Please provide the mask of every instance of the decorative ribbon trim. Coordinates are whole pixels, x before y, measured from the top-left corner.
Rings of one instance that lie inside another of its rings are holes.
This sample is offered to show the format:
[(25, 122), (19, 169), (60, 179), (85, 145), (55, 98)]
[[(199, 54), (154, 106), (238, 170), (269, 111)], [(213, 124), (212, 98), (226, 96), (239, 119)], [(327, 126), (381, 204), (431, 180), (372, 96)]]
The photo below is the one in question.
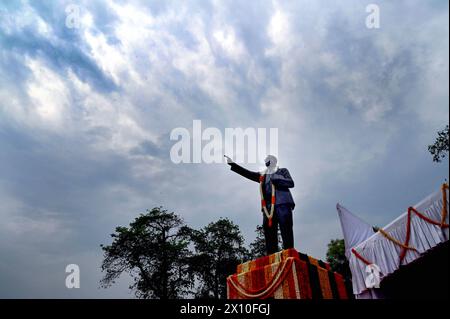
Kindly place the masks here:
[(270, 214), (268, 211), (266, 206), (266, 202), (264, 198), (263, 187), (264, 179), (264, 175), (260, 175), (260, 187), (261, 203), (262, 209), (264, 213), (268, 219), (268, 226), (272, 228), (272, 220), (274, 212), (275, 202), (275, 187), (273, 183), (271, 182), (272, 193), (271, 194), (271, 203)]
[[(406, 236), (404, 244), (406, 246), (408, 246), (410, 238), (411, 228), (411, 221), (412, 213), (414, 213), (419, 217), (427, 222), (436, 226), (440, 226), (442, 228), (448, 228), (449, 226), (448, 224), (437, 222), (431, 219), (419, 212), (413, 207), (409, 207), (408, 209), (407, 222), (407, 229)], [(405, 256), (406, 256), (407, 249), (403, 248), (402, 249), (400, 256), (399, 265), (401, 265)], [(444, 215), (444, 210), (442, 212)]]
[(447, 203), (447, 190), (449, 189), (449, 185), (444, 183), (441, 188), (442, 190), (443, 202), (442, 215), (441, 224), (441, 228), (445, 225), (445, 221), (447, 217), (448, 212)]
[[(448, 228), (449, 224), (445, 223), (448, 214), (447, 201), (447, 195), (448, 185), (444, 183), (441, 188), (442, 190), (443, 205), (442, 212), (442, 217), (440, 222), (435, 221), (426, 216), (418, 211), (413, 207), (408, 207), (407, 218), (407, 225), (405, 242), (402, 243), (389, 235), (389, 234), (382, 229), (379, 230), (382, 235), (388, 239), (401, 246), (402, 249), (399, 260), (399, 267), (402, 263), (407, 251), (412, 250), (418, 252), (416, 248), (409, 246), (409, 243), (411, 231), (411, 221), (412, 213), (414, 213), (419, 217), (429, 223), (442, 228)], [(352, 253), (365, 264), (368, 265), (373, 264), (363, 257), (352, 247)]]
[(265, 299), (271, 296), (285, 279), (291, 269), (293, 265), (294, 257), (289, 257), (279, 265), (272, 278), (265, 287), (256, 290), (252, 289), (248, 289), (241, 285), (237, 280), (237, 276), (228, 276), (227, 280), (236, 290), (240, 296), (247, 298), (253, 299), (258, 298)]
[(351, 250), (353, 254), (365, 264), (367, 265), (371, 265), (372, 263), (363, 257), (353, 248), (351, 249), (353, 250)]
[(384, 237), (398, 245), (405, 249), (407, 249), (415, 251), (418, 253), (417, 249), (413, 247), (408, 246), (402, 243), (393, 237), (388, 233), (384, 230), (380, 228), (379, 231)]

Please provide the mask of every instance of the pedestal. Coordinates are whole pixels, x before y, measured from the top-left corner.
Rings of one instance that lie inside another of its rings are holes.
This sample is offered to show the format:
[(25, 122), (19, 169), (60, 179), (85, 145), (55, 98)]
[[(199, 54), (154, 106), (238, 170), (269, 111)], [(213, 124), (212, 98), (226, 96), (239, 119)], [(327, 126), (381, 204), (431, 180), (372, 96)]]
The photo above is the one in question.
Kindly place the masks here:
[(282, 299), (348, 299), (350, 295), (348, 289), (350, 285), (346, 283), (342, 275), (332, 271), (328, 264), (314, 258), (298, 252), (294, 249), (283, 250), (283, 251), (238, 265), (236, 273), (227, 278), (227, 295), (228, 299), (265, 299), (269, 298)]

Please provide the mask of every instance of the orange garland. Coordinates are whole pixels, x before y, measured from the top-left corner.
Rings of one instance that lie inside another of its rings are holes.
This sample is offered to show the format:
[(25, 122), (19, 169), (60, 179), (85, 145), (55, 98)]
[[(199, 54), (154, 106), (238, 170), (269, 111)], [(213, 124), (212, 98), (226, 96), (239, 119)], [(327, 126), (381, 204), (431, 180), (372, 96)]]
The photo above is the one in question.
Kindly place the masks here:
[(272, 193), (271, 196), (271, 205), (270, 214), (268, 211), (266, 206), (266, 202), (264, 198), (263, 185), (265, 179), (265, 175), (260, 175), (260, 187), (261, 203), (262, 209), (264, 213), (268, 219), (268, 227), (272, 227), (272, 220), (274, 212), (275, 202), (276, 202), (275, 197), (275, 187), (273, 183), (271, 182)]
[(259, 289), (249, 289), (245, 287), (238, 281), (236, 276), (231, 276), (227, 278), (227, 281), (233, 285), (238, 293), (243, 297), (248, 298), (258, 298), (265, 299), (271, 296), (276, 290), (284, 280), (289, 273), (291, 269), (294, 259), (293, 257), (289, 257), (280, 264), (271, 279), (266, 286)]
[(445, 221), (448, 213), (447, 204), (447, 194), (446, 189), (447, 191), (449, 187), (448, 185), (444, 183), (441, 188), (443, 196), (443, 204), (442, 213), (441, 226), (442, 228), (445, 224)]
[(406, 249), (412, 250), (418, 253), (417, 249), (413, 247), (407, 246), (402, 243), (393, 237), (388, 233), (382, 229), (380, 227), (379, 231), (384, 237), (398, 245)]
[(351, 249), (353, 250), (351, 250), (354, 255), (364, 263), (367, 265), (371, 265), (372, 263), (363, 257), (353, 248)]
[[(419, 212), (413, 207), (408, 207), (407, 218), (407, 226), (405, 242), (403, 244), (390, 236), (384, 230), (380, 229), (380, 233), (387, 238), (391, 240), (402, 247), (402, 249), (399, 260), (399, 264), (401, 265), (403, 260), (406, 255), (407, 250), (413, 250), (417, 252), (417, 249), (409, 246), (410, 235), (411, 231), (411, 221), (412, 213), (414, 213), (419, 217), (429, 223), (438, 226), (442, 228), (448, 228), (450, 224), (446, 224), (445, 221), (448, 213), (447, 206), (447, 196), (446, 191), (448, 188), (448, 184), (443, 184), (441, 188), (442, 192), (443, 200), (442, 217), (440, 222), (435, 221), (429, 218), (423, 214)], [(360, 255), (356, 250), (352, 248), (352, 253), (365, 264), (368, 265), (372, 264), (372, 263)]]

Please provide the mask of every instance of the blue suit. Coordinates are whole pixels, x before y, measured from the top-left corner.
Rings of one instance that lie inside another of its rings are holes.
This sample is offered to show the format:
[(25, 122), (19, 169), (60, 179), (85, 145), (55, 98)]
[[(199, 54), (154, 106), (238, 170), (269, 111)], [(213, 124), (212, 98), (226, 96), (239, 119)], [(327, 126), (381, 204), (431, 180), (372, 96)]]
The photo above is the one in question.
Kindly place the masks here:
[[(280, 168), (274, 173), (269, 175), (264, 175), (263, 195), (268, 206), (267, 209), (270, 210), (271, 196), (271, 187), (270, 182), (274, 184), (275, 188), (275, 206), (274, 215), (272, 221), (272, 227), (268, 227), (268, 220), (264, 213), (263, 216), (263, 226), (267, 253), (271, 254), (278, 251), (278, 236), (277, 232), (279, 224), (283, 243), (283, 249), (293, 248), (294, 241), (293, 234), (293, 223), (292, 210), (294, 209), (295, 205), (294, 201), (289, 189), (294, 187), (294, 183), (287, 168)], [(231, 170), (251, 180), (260, 183), (260, 173), (247, 170), (235, 163), (230, 163)]]

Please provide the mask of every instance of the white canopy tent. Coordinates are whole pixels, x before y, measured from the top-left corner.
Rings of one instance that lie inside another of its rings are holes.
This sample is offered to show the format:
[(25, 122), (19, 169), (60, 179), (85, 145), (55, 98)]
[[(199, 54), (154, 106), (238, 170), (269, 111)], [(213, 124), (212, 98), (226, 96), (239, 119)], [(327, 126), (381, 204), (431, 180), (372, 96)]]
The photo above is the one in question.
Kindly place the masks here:
[(448, 203), (448, 186), (444, 184), (440, 190), (435, 192), (424, 199), (377, 232), (370, 233), (368, 224), (364, 222), (338, 204), (337, 208), (344, 235), (347, 256), (352, 274), (353, 292), (357, 298), (380, 298), (380, 292), (377, 288), (367, 287), (366, 280), (369, 274), (367, 268), (368, 264), (379, 267), (381, 280), (399, 269), (401, 265), (406, 265), (416, 260), (429, 250), (438, 245), (447, 241), (449, 237), (449, 231), (448, 227), (449, 219), (447, 211)]
[(373, 227), (358, 217), (353, 214), (344, 207), (338, 203), (336, 207), (337, 209), (340, 220), (342, 230), (343, 230), (345, 246), (345, 254), (348, 260), (351, 256), (351, 248), (359, 244), (367, 239), (374, 234)]

